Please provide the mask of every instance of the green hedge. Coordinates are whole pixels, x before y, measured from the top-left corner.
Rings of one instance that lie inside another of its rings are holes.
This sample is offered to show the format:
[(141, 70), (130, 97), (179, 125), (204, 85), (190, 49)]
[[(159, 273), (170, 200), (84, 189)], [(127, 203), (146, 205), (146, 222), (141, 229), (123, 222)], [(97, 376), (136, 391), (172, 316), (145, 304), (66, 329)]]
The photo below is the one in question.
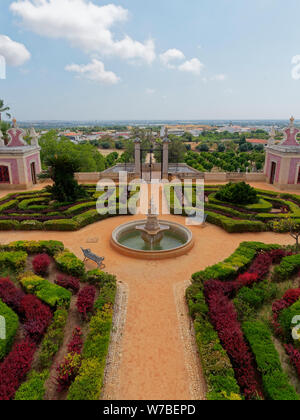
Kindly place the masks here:
[(65, 211), (65, 214), (71, 216), (79, 214), (84, 210), (86, 210), (90, 208), (96, 208), (96, 201), (91, 201), (91, 202), (79, 204), (72, 207)]
[(241, 220), (237, 220), (215, 213), (209, 212), (208, 210), (207, 215), (207, 221), (218, 226), (222, 228), (229, 233), (257, 232), (261, 232), (266, 230), (265, 224), (259, 221)]
[(234, 372), (230, 361), (225, 351), (222, 347), (217, 333), (214, 329), (209, 320), (208, 314), (209, 310), (206, 304), (204, 295), (199, 285), (194, 284), (187, 289), (186, 298), (190, 313), (194, 320), (194, 325), (196, 336), (196, 341), (199, 352), (202, 367), (208, 389), (206, 398), (209, 400), (241, 400), (240, 389), (235, 379)]
[(243, 242), (231, 256), (222, 262), (209, 267), (202, 271), (195, 273), (192, 277), (193, 281), (200, 282), (204, 282), (210, 279), (228, 280), (233, 278), (237, 273), (247, 268), (247, 267), (252, 261), (258, 252), (263, 251), (268, 251), (274, 249), (278, 249), (281, 247), (277, 245), (267, 245), (263, 243), (257, 242)]
[(11, 349), (13, 342), (18, 329), (19, 323), (18, 316), (0, 299), (0, 316), (3, 316), (5, 320), (6, 335), (6, 339), (0, 339), (0, 361), (8, 354)]
[(52, 307), (69, 307), (70, 301), (72, 296), (71, 292), (62, 287), (55, 284), (51, 283), (47, 280), (35, 275), (29, 275), (25, 273), (23, 277), (20, 278), (20, 282), (28, 294), (29, 293), (36, 295), (38, 298)]
[(12, 200), (8, 202), (1, 205), (0, 206), (0, 213), (6, 210), (12, 209), (13, 208), (18, 204), (18, 200)]
[(29, 254), (33, 254), (46, 253), (52, 256), (64, 250), (64, 246), (62, 242), (53, 240), (47, 241), (41, 240), (43, 241), (16, 241), (9, 244), (0, 246), (0, 250), (9, 251), (24, 251)]
[(278, 353), (272, 340), (272, 335), (270, 329), (264, 324), (258, 321), (250, 321), (243, 324), (242, 328), (246, 338), (249, 343), (256, 360), (257, 366), (262, 375), (263, 385), (265, 394), (269, 400), (300, 400), (299, 396), (289, 382), (287, 375), (283, 372)]
[(83, 277), (85, 273), (85, 266), (83, 262), (79, 259), (74, 254), (67, 250), (66, 250), (56, 255), (55, 256), (55, 261), (59, 269), (65, 273), (76, 277)]
[(49, 368), (52, 364), (53, 359), (56, 353), (57, 353), (63, 342), (64, 336), (64, 331), (68, 317), (68, 312), (65, 308), (60, 308), (55, 311), (52, 322), (45, 335), (42, 341), (39, 354), (39, 364), (42, 369)]
[(99, 400), (102, 390), (104, 373), (109, 346), (111, 330), (112, 329), (113, 307), (115, 300), (115, 294), (110, 291), (116, 287), (116, 279), (110, 276), (109, 281), (107, 277), (100, 291), (100, 295), (94, 306), (96, 312), (90, 323), (89, 333), (84, 345), (82, 356), (83, 360), (79, 373), (69, 390), (67, 400)]
[(27, 231), (38, 230), (43, 230), (43, 223), (36, 220), (27, 220), (21, 222), (19, 228), (21, 230)]
[(298, 255), (294, 255), (283, 258), (280, 264), (281, 265), (276, 266), (274, 270), (273, 277), (275, 280), (280, 281), (284, 281), (290, 279), (300, 268), (300, 254), (296, 254)]
[(10, 268), (16, 271), (19, 271), (24, 269), (26, 265), (27, 257), (27, 253), (23, 251), (2, 251), (4, 252), (0, 252), (0, 268)]
[(43, 223), (43, 227), (45, 230), (52, 231), (74, 231), (78, 230), (78, 224), (72, 219), (63, 219), (59, 220), (50, 220)]

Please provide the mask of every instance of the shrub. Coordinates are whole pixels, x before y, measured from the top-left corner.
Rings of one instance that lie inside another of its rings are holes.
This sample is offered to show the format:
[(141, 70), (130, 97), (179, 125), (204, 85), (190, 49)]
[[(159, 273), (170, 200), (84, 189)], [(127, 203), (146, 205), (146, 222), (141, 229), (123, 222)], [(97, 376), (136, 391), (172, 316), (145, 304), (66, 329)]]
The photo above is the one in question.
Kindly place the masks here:
[(20, 228), (20, 224), (19, 221), (15, 220), (0, 220), (0, 231), (18, 230)]
[(58, 274), (56, 279), (55, 283), (60, 286), (71, 291), (72, 293), (76, 295), (78, 292), (80, 288), (80, 280), (74, 277), (62, 274)]
[(257, 191), (249, 185), (244, 182), (239, 183), (230, 183), (220, 188), (216, 195), (216, 199), (233, 204), (240, 204), (245, 205), (250, 204), (254, 204), (258, 202)]
[(205, 294), (209, 309), (210, 318), (219, 336), (221, 343), (232, 361), (237, 381), (243, 392), (248, 399), (256, 398), (259, 393), (259, 385), (256, 378), (256, 374), (251, 353), (246, 342), (245, 342), (241, 328), (238, 322), (237, 315), (233, 305), (227, 297), (218, 289), (209, 288), (209, 281), (205, 285)]
[(21, 383), (25, 378), (30, 369), (36, 349), (36, 344), (28, 339), (26, 339), (15, 345), (13, 349), (0, 366), (0, 400), (9, 400), (13, 399), (15, 394)]
[(255, 232), (260, 232), (266, 230), (265, 224), (259, 221), (243, 220), (237, 220), (223, 215), (210, 212), (207, 212), (207, 221), (218, 226), (222, 228), (229, 233)]
[(64, 219), (60, 220), (49, 220), (43, 223), (43, 226), (45, 230), (52, 231), (74, 231), (78, 230), (78, 224), (72, 219)]
[(0, 315), (4, 317), (5, 321), (5, 328), (6, 334), (4, 339), (0, 339), (0, 362), (11, 349), (14, 339), (18, 329), (19, 323), (18, 316), (4, 303), (0, 299)]
[(41, 275), (46, 274), (51, 263), (51, 261), (50, 257), (46, 254), (40, 254), (35, 256), (32, 262), (33, 268), (35, 273), (39, 275)]
[(67, 250), (65, 250), (55, 256), (55, 260), (58, 267), (61, 271), (72, 276), (78, 277), (80, 278), (84, 276), (85, 271), (85, 267), (83, 262), (77, 258), (74, 254)]
[[(70, 388), (67, 399), (70, 400), (99, 400), (101, 394), (103, 382), (104, 372), (109, 345), (111, 328), (112, 328), (112, 319), (114, 300), (114, 296), (110, 295), (112, 299), (108, 304), (101, 306), (101, 302), (95, 304), (96, 313), (90, 323), (90, 330), (83, 349), (83, 361), (79, 371), (78, 375)], [(109, 298), (109, 293), (107, 296), (107, 302)], [(96, 309), (98, 307), (102, 309)]]
[(298, 400), (300, 399), (293, 388), (289, 383), (287, 376), (283, 372), (278, 354), (273, 343), (271, 332), (265, 324), (257, 321), (245, 322), (243, 325), (243, 330), (254, 354), (258, 368), (262, 375), (264, 390), (267, 397), (272, 400)]
[(27, 253), (22, 251), (17, 251), (15, 252), (0, 252), (0, 268), (10, 268), (16, 271), (19, 271), (25, 268), (26, 263), (27, 259)]
[(294, 367), (296, 370), (299, 379), (300, 377), (300, 351), (292, 346), (293, 345), (285, 345), (285, 349), (290, 358), (291, 363)]
[(22, 300), (25, 295), (23, 291), (17, 288), (16, 287), (9, 279), (10, 278), (1, 278), (0, 281), (0, 297), (5, 304), (18, 313), (20, 312), (20, 305)]
[(76, 377), (79, 371), (81, 365), (82, 359), (80, 354), (74, 353), (68, 353), (65, 357), (62, 363), (56, 368), (57, 374), (56, 378), (57, 386), (57, 391), (62, 392), (69, 388), (69, 387)]
[(33, 371), (29, 376), (28, 380), (22, 384), (16, 393), (14, 400), (31, 401), (43, 400), (46, 391), (45, 386), (45, 382), (48, 377), (49, 372), (47, 371), (40, 373)]
[(12, 208), (16, 207), (17, 203), (18, 205), (18, 200), (13, 200), (9, 201), (0, 205), (0, 213), (1, 213), (6, 210), (8, 210)]
[(81, 316), (85, 319), (87, 318), (88, 314), (92, 312), (96, 293), (96, 290), (94, 286), (85, 286), (79, 293), (77, 301), (77, 309)]
[(20, 308), (20, 312), (24, 320), (24, 328), (27, 333), (31, 339), (37, 342), (42, 338), (51, 322), (53, 316), (50, 308), (45, 305), (38, 299), (34, 296), (30, 295), (25, 295), (21, 302)]
[(72, 336), (72, 340), (69, 342), (68, 347), (68, 352), (70, 353), (74, 353), (81, 354), (82, 349), (83, 345), (83, 341), (82, 337), (83, 335), (81, 329), (78, 327), (76, 327), (73, 332)]
[(13, 242), (8, 245), (1, 246), (2, 249), (8, 251), (24, 251), (30, 254), (46, 253), (52, 256), (64, 250), (64, 246), (61, 242), (57, 241), (53, 241), (19, 241)]
[(284, 258), (279, 266), (275, 267), (274, 272), (274, 279), (278, 281), (284, 281), (289, 279), (299, 270), (300, 266), (300, 254), (296, 254), (298, 255), (294, 255), (288, 256)]
[(90, 202), (78, 204), (74, 206), (69, 208), (65, 213), (69, 216), (77, 215), (78, 214), (83, 213), (81, 212), (90, 208), (96, 208), (96, 201), (92, 201)]
[(284, 331), (283, 331), (279, 322), (278, 321), (280, 313), (285, 309), (289, 307), (299, 300), (300, 298), (300, 289), (289, 289), (285, 294), (282, 299), (275, 301), (272, 306), (273, 315), (273, 319), (272, 324), (276, 334), (281, 336), (284, 335)]
[(35, 220), (27, 220), (20, 222), (20, 224), (19, 229), (22, 230), (26, 231), (39, 230), (43, 230), (43, 223), (39, 221)]
[[(293, 320), (295, 317), (299, 317), (300, 311), (300, 300), (297, 301), (297, 302), (282, 311), (279, 316), (279, 320), (280, 326), (281, 326), (284, 333), (285, 338), (288, 343), (292, 342), (293, 340), (292, 334), (292, 330), (295, 326), (295, 324), (293, 324)], [(295, 343), (299, 345), (300, 340), (300, 336), (299, 335), (299, 339), (294, 341), (296, 342)]]
[(57, 309), (54, 314), (52, 323), (50, 325), (42, 341), (39, 356), (39, 363), (42, 369), (50, 368), (53, 358), (58, 351), (63, 342), (64, 336), (64, 331), (68, 317), (68, 313), (66, 309)]
[(67, 290), (40, 277), (39, 276), (31, 275), (31, 273), (26, 273), (20, 278), (20, 282), (28, 293), (32, 293), (40, 299), (47, 304), (52, 307), (68, 307), (70, 303), (71, 297), (71, 293)]
[(207, 268), (204, 270), (196, 273), (192, 275), (192, 280), (198, 282), (204, 282), (211, 279), (218, 279), (222, 281), (233, 279), (236, 274), (246, 268), (253, 260), (258, 252), (263, 251), (269, 251), (274, 250), (281, 248), (277, 245), (266, 245), (262, 243), (258, 242), (243, 242), (232, 255), (223, 262), (217, 264)]

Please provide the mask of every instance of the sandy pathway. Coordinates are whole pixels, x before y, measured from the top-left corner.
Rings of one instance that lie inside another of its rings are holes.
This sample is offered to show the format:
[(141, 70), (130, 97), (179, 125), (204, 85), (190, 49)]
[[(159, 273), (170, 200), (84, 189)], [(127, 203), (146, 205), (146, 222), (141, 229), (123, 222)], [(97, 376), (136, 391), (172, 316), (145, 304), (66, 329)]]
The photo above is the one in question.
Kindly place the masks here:
[[(179, 285), (188, 282), (192, 273), (222, 260), (230, 255), (243, 240), (258, 241), (270, 243), (290, 244), (294, 242), (289, 235), (279, 235), (270, 233), (237, 234), (231, 235), (216, 226), (210, 225), (203, 229), (199, 227), (191, 227), (195, 238), (195, 246), (188, 254), (171, 260), (157, 261), (135, 260), (119, 254), (110, 246), (111, 231), (120, 224), (128, 221), (128, 217), (118, 217), (91, 225), (77, 232), (0, 232), (0, 243), (25, 239), (29, 240), (54, 239), (64, 242), (65, 246), (81, 257), (80, 246), (90, 247), (96, 254), (105, 256), (107, 271), (116, 274), (119, 280), (126, 284), (129, 289), (127, 315), (121, 347), (122, 357), (118, 371), (119, 386), (115, 393), (111, 390), (110, 398), (127, 399), (190, 399), (195, 398), (193, 387), (195, 383), (199, 398), (203, 397), (203, 388), (201, 380), (201, 373), (197, 372), (193, 378), (189, 373), (189, 362), (186, 357), (190, 344), (185, 342), (183, 330), (187, 324), (188, 318), (183, 303), (177, 303), (178, 299), (183, 302), (184, 288)], [(182, 223), (186, 220), (182, 217), (168, 216), (163, 218)], [(93, 263), (87, 263), (87, 269), (95, 268)], [(180, 296), (175, 298), (178, 287)], [(183, 317), (183, 325), (178, 321)]]

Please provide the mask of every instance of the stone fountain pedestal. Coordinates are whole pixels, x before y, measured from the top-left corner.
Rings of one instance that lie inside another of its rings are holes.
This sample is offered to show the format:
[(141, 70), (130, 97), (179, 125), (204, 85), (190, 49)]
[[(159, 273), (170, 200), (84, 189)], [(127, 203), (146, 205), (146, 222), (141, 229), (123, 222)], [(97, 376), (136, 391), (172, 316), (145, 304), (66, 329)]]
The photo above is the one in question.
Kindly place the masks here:
[(160, 224), (157, 215), (152, 214), (148, 214), (146, 224), (139, 226), (136, 227), (136, 230), (141, 231), (141, 235), (144, 241), (151, 244), (155, 244), (159, 243), (162, 239), (164, 235), (164, 232), (169, 230), (170, 228), (169, 226)]

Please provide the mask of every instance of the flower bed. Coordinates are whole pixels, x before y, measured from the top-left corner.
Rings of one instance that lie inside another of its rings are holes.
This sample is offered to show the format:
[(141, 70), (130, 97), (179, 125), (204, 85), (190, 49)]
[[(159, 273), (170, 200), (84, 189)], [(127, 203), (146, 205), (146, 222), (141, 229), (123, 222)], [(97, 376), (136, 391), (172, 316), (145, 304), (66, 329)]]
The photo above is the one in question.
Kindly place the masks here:
[[(265, 305), (271, 309), (270, 305), (281, 289), (278, 283), (270, 282), (270, 274), (272, 266), (280, 264), (292, 255), (289, 249), (281, 249), (276, 245), (267, 245), (249, 242), (241, 244), (234, 254), (222, 263), (218, 264), (192, 276), (192, 284), (187, 290), (186, 296), (191, 317), (193, 318), (199, 352), (208, 388), (207, 398), (215, 400), (244, 398), (249, 399), (265, 398), (272, 400), (300, 400), (299, 396), (287, 377), (272, 339), (272, 332), (269, 327), (269, 321), (256, 319), (261, 316), (259, 310)], [(283, 298), (272, 305), (276, 320), (284, 332), (288, 325), (288, 333), (291, 338), (291, 320), (300, 309), (300, 290), (296, 289), (287, 291)], [(293, 366), (299, 367), (300, 355), (292, 345), (289, 349)], [(219, 368), (222, 374), (220, 381)]]
[[(45, 241), (37, 242), (20, 241), (2, 246), (3, 253), (10, 253), (8, 267), (17, 273), (12, 282), (9, 278), (0, 278), (0, 315), (5, 316), (7, 331), (7, 340), (0, 340), (0, 400), (43, 400), (49, 389), (57, 364), (54, 365), (54, 359), (60, 349), (64, 351), (63, 344), (66, 349), (59, 364), (58, 375), (59, 392), (64, 392), (71, 384), (68, 399), (76, 399), (79, 394), (85, 399), (97, 399), (101, 393), (112, 324), (113, 308), (116, 289), (116, 277), (97, 270), (86, 273), (82, 262), (73, 254), (65, 250), (61, 243), (54, 241)], [(52, 256), (54, 261), (51, 273), (44, 274), (45, 278), (24, 271), (29, 253), (33, 255), (33, 260), (40, 253)], [(67, 289), (71, 289), (76, 294), (80, 288), (83, 293), (78, 296), (80, 304), (79, 308), (85, 319), (81, 321), (82, 330), (77, 326), (73, 331), (72, 338), (65, 344), (65, 336), (68, 332), (73, 321), (68, 319), (69, 303), (73, 299), (73, 308), (76, 307), (76, 297)], [(16, 254), (19, 258), (21, 253), (25, 255), (25, 265), (11, 264), (14, 259), (11, 254)], [(76, 278), (54, 270), (55, 266), (57, 271), (63, 266), (66, 271), (78, 271), (82, 274)], [(89, 312), (92, 316), (90, 323), (86, 316)], [(46, 277), (55, 276), (51, 281)], [(98, 297), (95, 303), (96, 288)], [(55, 281), (65, 287), (53, 283)], [(19, 326), (20, 334), (16, 334)], [(34, 357), (34, 370), (32, 368)]]
[(108, 195), (113, 196), (112, 188), (107, 194), (106, 198), (102, 198), (103, 193), (96, 193), (96, 185), (92, 186), (83, 186), (88, 194), (88, 198), (79, 200), (73, 203), (64, 203), (52, 202), (50, 194), (44, 191), (34, 192), (9, 194), (0, 201), (0, 230), (27, 230), (68, 231), (75, 231), (87, 225), (119, 214), (119, 191), (117, 186), (116, 197), (116, 212), (109, 211), (104, 215), (99, 214), (96, 209), (97, 199), (102, 203), (102, 207), (107, 204), (111, 207), (113, 203), (107, 199)]

